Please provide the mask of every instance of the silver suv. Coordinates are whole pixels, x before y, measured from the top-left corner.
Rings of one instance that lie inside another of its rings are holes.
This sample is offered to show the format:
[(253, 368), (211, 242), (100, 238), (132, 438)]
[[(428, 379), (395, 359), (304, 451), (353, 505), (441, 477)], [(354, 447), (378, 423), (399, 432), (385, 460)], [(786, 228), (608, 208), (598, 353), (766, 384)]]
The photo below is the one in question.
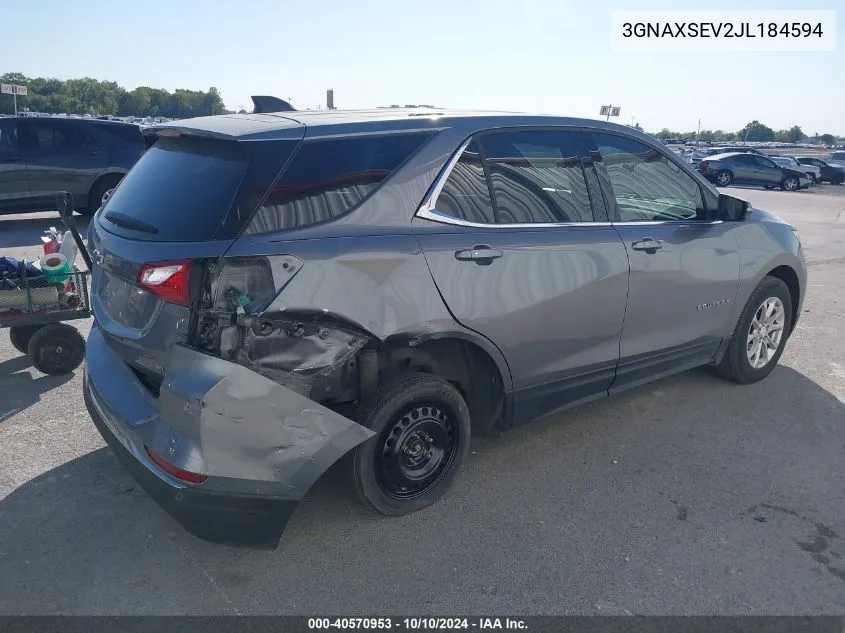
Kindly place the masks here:
[(207, 117), (157, 126), (157, 140), (95, 216), (89, 229), (95, 321), (88, 342), (84, 395), (89, 412), (106, 441), (146, 490), (188, 530), (207, 540), (274, 548), (298, 501), (329, 466), (346, 456), (357, 492), (368, 506), (387, 515), (405, 514), (430, 505), (449, 488), (468, 452), (471, 434), (492, 433), (692, 367), (711, 364), (721, 375), (742, 384), (761, 380), (773, 370), (801, 311), (807, 277), (799, 239), (791, 225), (717, 190), (658, 141), (627, 127), (590, 120), (497, 113), (393, 109), (355, 112), (328, 111)]

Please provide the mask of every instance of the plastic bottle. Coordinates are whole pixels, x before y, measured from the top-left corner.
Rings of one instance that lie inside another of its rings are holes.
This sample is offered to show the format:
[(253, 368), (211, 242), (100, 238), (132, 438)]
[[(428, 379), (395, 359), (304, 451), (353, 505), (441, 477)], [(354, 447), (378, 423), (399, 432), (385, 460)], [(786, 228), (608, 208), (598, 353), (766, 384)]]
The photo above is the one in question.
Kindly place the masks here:
[(72, 234), (70, 231), (67, 231), (62, 238), (61, 245), (58, 252), (65, 256), (69, 265), (70, 270), (73, 270), (74, 263), (77, 255), (78, 249)]

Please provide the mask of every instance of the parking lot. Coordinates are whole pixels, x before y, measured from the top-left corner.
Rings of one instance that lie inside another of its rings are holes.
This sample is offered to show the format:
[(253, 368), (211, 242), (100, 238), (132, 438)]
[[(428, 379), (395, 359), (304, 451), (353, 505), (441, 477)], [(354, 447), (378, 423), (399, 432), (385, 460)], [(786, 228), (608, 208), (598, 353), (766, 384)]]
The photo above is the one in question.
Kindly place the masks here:
[[(6, 331), (0, 333), (0, 606), (2, 614), (593, 614), (842, 614), (845, 604), (845, 186), (820, 185), (797, 193), (734, 188), (730, 190), (798, 226), (809, 263), (809, 289), (800, 321), (779, 366), (767, 380), (746, 387), (726, 383), (702, 368), (525, 426), (497, 438), (474, 439), (471, 457), (446, 499), (414, 515), (391, 519), (369, 513), (355, 501), (351, 483), (339, 467), (326, 474), (297, 510), (276, 552), (242, 550), (206, 544), (185, 533), (146, 496), (110, 455), (86, 413), (81, 394), (81, 374), (56, 378), (39, 374), (11, 347)], [(48, 214), (0, 217), (0, 254), (36, 258), (40, 231), (58, 222)]]

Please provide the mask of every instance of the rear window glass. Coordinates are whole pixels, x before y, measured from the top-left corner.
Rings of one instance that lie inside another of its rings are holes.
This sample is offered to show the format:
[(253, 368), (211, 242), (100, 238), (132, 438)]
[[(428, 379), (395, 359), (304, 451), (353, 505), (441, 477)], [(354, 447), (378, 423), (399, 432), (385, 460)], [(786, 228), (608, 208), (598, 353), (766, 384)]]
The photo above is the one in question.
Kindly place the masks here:
[(258, 208), (245, 230), (245, 234), (267, 233), (325, 222), (344, 214), (359, 204), (377, 188), (389, 175), (422, 146), (433, 134), (425, 132), (304, 141), (263, 204)]
[(215, 237), (237, 193), (248, 162), (236, 142), (224, 142), (199, 139), (180, 139), (162, 138), (148, 150), (121, 182), (101, 214), (108, 228), (122, 234), (127, 232), (132, 238), (162, 241), (203, 241)]

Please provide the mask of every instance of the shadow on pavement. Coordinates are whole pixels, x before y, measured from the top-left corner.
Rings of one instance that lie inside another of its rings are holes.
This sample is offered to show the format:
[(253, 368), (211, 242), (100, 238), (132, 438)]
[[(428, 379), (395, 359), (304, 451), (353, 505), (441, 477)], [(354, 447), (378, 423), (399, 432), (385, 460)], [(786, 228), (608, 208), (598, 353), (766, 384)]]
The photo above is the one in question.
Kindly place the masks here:
[[(586, 414), (541, 421), (520, 428), (495, 440), (482, 440), (452, 492), (434, 508), (398, 519), (372, 515), (360, 507), (342, 469), (335, 466), (321, 479), (297, 510), (276, 553), (240, 550), (204, 543), (188, 535), (136, 486), (107, 449), (96, 450), (26, 482), (0, 501), (0, 613), (187, 613), (225, 611), (214, 583), (249, 594), (271, 586), (274, 604), (304, 605), (296, 600), (316, 600), (317, 586), (339, 587), (338, 573), (351, 598), (365, 598), (373, 581), (386, 601), (397, 579), (372, 577), (384, 560), (395, 559), (399, 565), (421, 566), (420, 557), (451, 556), (455, 547), (482, 566), (490, 564), (490, 537), (517, 524), (559, 523), (563, 506), (569, 521), (578, 521), (599, 511), (577, 487), (579, 474), (588, 467), (595, 494), (600, 495), (610, 517), (637, 513), (636, 489), (661, 487), (669, 477), (729, 505), (745, 502), (730, 496), (737, 490), (761, 503), (778, 503), (772, 481), (787, 455), (802, 462), (819, 482), (829, 464), (812, 461), (813, 448), (795, 440), (810, 429), (839, 429), (845, 416), (845, 406), (833, 395), (793, 369), (781, 365), (763, 382), (745, 387), (722, 382), (704, 371), (692, 371), (592, 405)], [(564, 538), (540, 532), (544, 552), (538, 559), (522, 539), (502, 541), (495, 557), (514, 555), (509, 549), (528, 547), (524, 565), (539, 565), (546, 574), (554, 563), (545, 549), (570, 547), (566, 542), (586, 538), (578, 547), (590, 547), (593, 537), (576, 522)], [(629, 453), (630, 461), (641, 457), (654, 474), (619, 473), (624, 466), (601, 457), (605, 448), (622, 441), (647, 445), (642, 457)], [(724, 462), (733, 463), (747, 449), (758, 463), (750, 475), (725, 474)], [(708, 486), (700, 477), (702, 468), (727, 478)], [(628, 531), (622, 519), (602, 522), (606, 530)], [(715, 519), (703, 517), (702, 529), (713, 531)], [(260, 608), (246, 596), (240, 609)], [(431, 535), (450, 530), (442, 542)], [(500, 522), (485, 529), (491, 515)], [(670, 529), (683, 525), (671, 516)], [(515, 487), (517, 500), (503, 491)], [(408, 544), (430, 549), (421, 554)], [(542, 592), (555, 591), (552, 586), (540, 586)], [(359, 573), (368, 583), (356, 585)], [(645, 526), (644, 535), (660, 526)], [(213, 581), (206, 567), (216, 568)], [(713, 440), (702, 448), (702, 437)], [(49, 379), (37, 387), (49, 388)]]
[[(56, 212), (53, 217), (28, 217), (24, 215), (16, 216), (0, 215), (0, 256), (5, 248), (32, 247), (34, 252), (41, 253), (40, 236), (52, 226), (63, 233), (65, 229), (60, 218)], [(90, 218), (83, 216), (76, 215), (75, 219), (77, 227), (83, 237), (86, 235)]]
[(44, 375), (34, 372), (35, 377), (27, 370), (32, 366), (28, 356), (22, 355), (0, 362), (0, 424), (17, 413), (39, 402), (41, 394), (68, 382), (74, 377), (73, 373), (59, 376), (49, 375)]

